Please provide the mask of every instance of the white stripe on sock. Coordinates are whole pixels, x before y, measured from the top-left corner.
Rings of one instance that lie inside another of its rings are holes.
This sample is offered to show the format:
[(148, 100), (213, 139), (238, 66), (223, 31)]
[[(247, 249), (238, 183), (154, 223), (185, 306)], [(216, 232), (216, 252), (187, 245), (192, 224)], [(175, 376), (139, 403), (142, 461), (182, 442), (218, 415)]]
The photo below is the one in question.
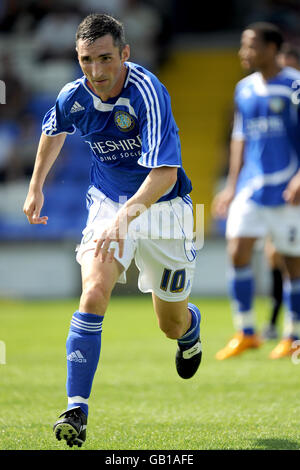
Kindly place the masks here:
[(101, 326), (103, 322), (104, 321), (96, 322), (89, 322), (83, 321), (79, 319), (76, 317), (72, 317), (72, 320), (70, 321), (75, 321), (81, 324), (82, 326), (93, 327), (95, 328)]
[(284, 324), (283, 335), (284, 337), (288, 337), (295, 336), (300, 338), (300, 322), (298, 321), (294, 321), (291, 317), (291, 316), (287, 314), (285, 315)]
[(80, 403), (84, 403), (84, 404), (88, 405), (88, 399), (86, 399), (80, 396), (75, 396), (71, 397), (68, 397), (68, 404)]
[(102, 324), (99, 325), (101, 326), (83, 326), (75, 320), (73, 319), (70, 324), (76, 328), (86, 331), (93, 332), (93, 331), (96, 332), (102, 331)]
[(240, 331), (246, 328), (254, 328), (255, 324), (254, 314), (252, 310), (247, 312), (235, 312), (233, 315), (233, 320), (235, 328), (239, 331)]

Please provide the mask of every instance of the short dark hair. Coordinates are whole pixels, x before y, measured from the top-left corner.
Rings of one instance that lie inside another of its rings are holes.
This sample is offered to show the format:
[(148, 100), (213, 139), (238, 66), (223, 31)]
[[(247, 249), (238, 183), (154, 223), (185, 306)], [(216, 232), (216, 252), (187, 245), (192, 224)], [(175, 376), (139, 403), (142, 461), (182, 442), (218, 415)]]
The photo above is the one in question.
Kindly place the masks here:
[(122, 23), (110, 16), (105, 14), (94, 13), (87, 16), (83, 20), (78, 27), (76, 34), (76, 42), (80, 39), (86, 41), (90, 44), (94, 42), (97, 39), (109, 33), (112, 36), (114, 45), (118, 47), (121, 53), (125, 45), (125, 38), (124, 29)]
[(251, 30), (255, 32), (259, 35), (263, 42), (268, 43), (273, 43), (275, 44), (278, 51), (280, 50), (283, 43), (283, 36), (279, 28), (275, 25), (271, 23), (265, 22), (257, 22), (249, 25), (244, 29), (247, 30)]

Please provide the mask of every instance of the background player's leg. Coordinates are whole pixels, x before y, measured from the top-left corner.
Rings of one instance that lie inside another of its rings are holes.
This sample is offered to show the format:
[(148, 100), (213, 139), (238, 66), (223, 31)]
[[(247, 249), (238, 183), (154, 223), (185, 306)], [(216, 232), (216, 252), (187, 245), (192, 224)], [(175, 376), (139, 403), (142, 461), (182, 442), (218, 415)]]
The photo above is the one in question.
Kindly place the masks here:
[(230, 239), (228, 242), (228, 251), (232, 265), (232, 269), (229, 282), (230, 295), (234, 305), (236, 306), (236, 311), (233, 312), (234, 318), (234, 322), (238, 330), (242, 331), (246, 334), (253, 334), (254, 330), (254, 320), (252, 310), (254, 291), (254, 278), (251, 263), (253, 248), (257, 238), (250, 238), (244, 237), (242, 238)]
[(230, 297), (234, 306), (233, 317), (234, 324), (238, 334), (221, 350), (217, 353), (216, 358), (222, 360), (241, 353), (246, 349), (258, 346), (258, 339), (255, 334), (255, 326), (254, 315), (252, 310), (254, 295), (254, 278), (251, 266), (252, 253), (256, 238), (240, 237), (228, 239), (228, 252), (232, 263), (229, 285), (229, 291)]
[(282, 304), (283, 296), (283, 282), (282, 273), (281, 269), (277, 268), (272, 268), (271, 273), (271, 280), (272, 286), (271, 291), (272, 309), (270, 319), (270, 324), (274, 326), (276, 325), (278, 319), (280, 308)]
[(270, 268), (271, 286), (270, 294), (271, 300), (271, 308), (270, 317), (267, 324), (264, 328), (262, 332), (262, 336), (266, 339), (274, 339), (278, 338), (278, 332), (276, 326), (279, 316), (283, 299), (283, 274), (285, 269), (283, 260), (282, 255), (277, 252), (275, 247), (271, 240), (268, 237), (265, 244), (265, 256), (267, 260), (268, 264)]
[(270, 354), (270, 359), (276, 359), (281, 357), (288, 356), (293, 352), (293, 347), (292, 345), (295, 340), (300, 338), (300, 257), (285, 256), (284, 258), (288, 277), (284, 284), (284, 300), (286, 307), (284, 333), (283, 338)]

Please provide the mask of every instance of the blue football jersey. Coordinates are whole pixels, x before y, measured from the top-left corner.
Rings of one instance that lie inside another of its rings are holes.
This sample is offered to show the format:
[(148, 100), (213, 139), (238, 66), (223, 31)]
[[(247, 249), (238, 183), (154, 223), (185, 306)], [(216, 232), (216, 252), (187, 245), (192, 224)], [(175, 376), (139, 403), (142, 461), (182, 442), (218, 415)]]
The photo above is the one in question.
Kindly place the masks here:
[(171, 109), (170, 97), (166, 89), (156, 76), (137, 64), (126, 62), (127, 76), (122, 91), (117, 97), (111, 98), (104, 102), (90, 88), (85, 77), (76, 80), (66, 85), (59, 94), (55, 104), (44, 117), (42, 129), (43, 133), (49, 136), (53, 136), (63, 133), (72, 134), (78, 129), (91, 154), (92, 159), (91, 168), (91, 183), (114, 201), (119, 201), (120, 196), (129, 198), (136, 192), (152, 169), (164, 166), (178, 167), (178, 175), (177, 182), (160, 200), (169, 200), (179, 196), (183, 196), (190, 192), (192, 188), (191, 183), (182, 167), (180, 142), (177, 127)]
[(276, 76), (267, 81), (263, 80), (261, 73), (257, 72), (250, 75), (239, 82), (236, 87), (235, 94), (235, 115), (232, 138), (245, 140), (244, 161), (239, 177), (237, 187), (237, 193), (243, 191), (245, 195), (260, 205), (275, 206), (284, 203), (282, 194), (288, 183), (299, 168), (300, 158), (300, 129), (298, 97), (300, 82), (300, 72), (287, 66), (279, 72)]

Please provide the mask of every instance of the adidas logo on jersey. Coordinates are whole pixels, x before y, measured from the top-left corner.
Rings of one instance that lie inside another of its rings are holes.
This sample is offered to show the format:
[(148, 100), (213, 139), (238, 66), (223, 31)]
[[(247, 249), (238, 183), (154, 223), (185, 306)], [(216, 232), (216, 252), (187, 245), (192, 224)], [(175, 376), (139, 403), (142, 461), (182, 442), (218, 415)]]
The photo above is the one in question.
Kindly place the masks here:
[(85, 108), (76, 101), (75, 102), (72, 107), (70, 111), (71, 113), (75, 113), (76, 112), (85, 110)]
[(76, 351), (71, 353), (67, 356), (67, 360), (82, 363), (86, 363), (87, 361), (84, 357), (80, 351), (81, 350), (76, 350)]

